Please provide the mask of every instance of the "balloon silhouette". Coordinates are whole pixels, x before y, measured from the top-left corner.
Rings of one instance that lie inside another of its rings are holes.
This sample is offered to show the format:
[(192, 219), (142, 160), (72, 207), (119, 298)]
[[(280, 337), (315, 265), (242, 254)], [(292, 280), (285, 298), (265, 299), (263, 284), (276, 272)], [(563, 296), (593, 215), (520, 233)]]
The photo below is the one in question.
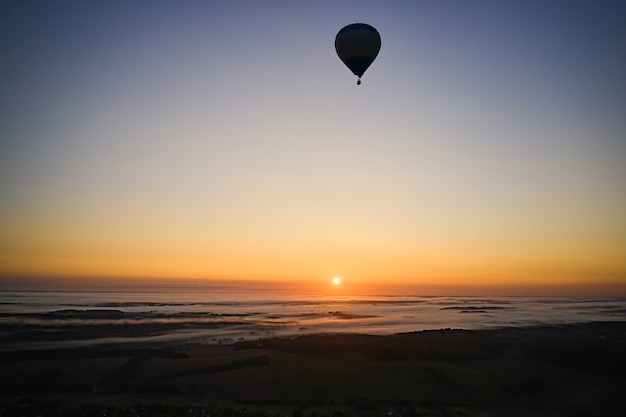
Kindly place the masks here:
[(361, 78), (378, 54), (381, 46), (381, 39), (377, 30), (373, 27), (367, 24), (361, 23), (355, 23), (344, 27), (337, 33), (335, 41), (335, 48), (338, 55), (342, 61), (358, 78), (357, 85), (361, 85)]

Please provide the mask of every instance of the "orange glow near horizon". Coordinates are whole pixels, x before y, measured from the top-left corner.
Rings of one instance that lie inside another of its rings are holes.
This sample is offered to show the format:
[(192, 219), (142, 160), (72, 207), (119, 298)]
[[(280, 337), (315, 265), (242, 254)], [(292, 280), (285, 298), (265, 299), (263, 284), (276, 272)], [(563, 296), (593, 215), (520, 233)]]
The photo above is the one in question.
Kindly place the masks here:
[(167, 257), (165, 251), (142, 251), (116, 252), (97, 255), (86, 251), (66, 252), (52, 250), (48, 253), (10, 258), (3, 256), (1, 275), (7, 277), (75, 277), (87, 283), (100, 277), (132, 277), (140, 281), (160, 277), (161, 281), (210, 282), (215, 279), (280, 282), (323, 290), (319, 284), (328, 274), (328, 265), (350, 277), (351, 284), (331, 285), (345, 293), (369, 292), (368, 288), (385, 288), (385, 286), (402, 285), (443, 288), (449, 287), (468, 294), (475, 292), (470, 288), (510, 288), (509, 293), (516, 294), (524, 287), (562, 286), (565, 292), (583, 285), (611, 288), (624, 284), (624, 271), (617, 259), (580, 259), (558, 262), (555, 256), (552, 263), (539, 257), (530, 263), (530, 257), (492, 259), (468, 256), (455, 258), (432, 254), (423, 258), (400, 252), (383, 254), (372, 251), (365, 256), (361, 253), (320, 251), (302, 254), (286, 249), (279, 254), (271, 251), (218, 250), (197, 252), (181, 249)]
[(626, 275), (626, 257), (617, 237), (605, 239), (602, 245), (597, 240), (559, 241), (540, 235), (536, 240), (504, 244), (482, 235), (481, 241), (462, 234), (462, 230), (446, 235), (450, 242), (456, 240), (455, 245), (442, 240), (443, 234), (420, 235), (409, 242), (399, 234), (373, 228), (365, 234), (366, 224), (334, 236), (331, 242), (320, 234), (313, 235), (302, 229), (302, 236), (287, 234), (294, 224), (282, 222), (276, 217), (273, 229), (245, 234), (224, 234), (210, 237), (211, 227), (193, 229), (193, 223), (199, 219), (171, 224), (154, 222), (150, 230), (141, 225), (100, 223), (74, 216), (73, 222), (54, 222), (39, 225), (25, 222), (5, 223), (0, 243), (4, 249), (0, 255), (0, 275), (43, 275), (168, 277), (173, 278), (220, 278), (233, 279), (314, 281), (334, 270), (364, 282), (379, 282), (433, 285), (473, 285), (528, 284), (609, 283), (624, 282)]
[[(352, 216), (331, 213), (300, 219), (284, 218), (282, 214), (240, 218), (236, 213), (214, 219), (197, 215), (170, 219), (162, 213), (132, 216), (128, 219), (106, 216), (95, 210), (81, 213), (53, 212), (25, 207), (20, 211), (0, 218), (0, 226), (4, 233), (0, 234), (0, 276), (82, 276), (154, 277), (174, 279), (224, 279), (313, 283), (337, 271), (350, 278), (354, 285), (384, 283), (394, 284), (471, 286), (576, 285), (584, 284), (613, 285), (626, 282), (626, 248), (619, 227), (598, 221), (590, 230), (576, 236), (555, 234), (548, 226), (532, 229), (530, 225), (517, 226), (501, 222), (501, 228), (491, 227), (476, 231), (477, 223), (451, 229), (442, 220), (440, 226), (425, 224), (420, 231), (408, 232), (418, 226), (402, 219), (376, 224), (369, 213), (362, 211)], [(184, 205), (171, 210), (184, 210)]]
[(60, 291), (153, 292), (193, 292), (203, 293), (252, 291), (307, 294), (348, 297), (353, 296), (385, 295), (408, 296), (626, 296), (626, 285), (620, 280), (591, 283), (582, 281), (562, 283), (511, 283), (504, 281), (492, 284), (477, 284), (473, 282), (467, 282), (460, 284), (447, 284), (443, 282), (427, 284), (408, 281), (402, 282), (352, 280), (336, 285), (326, 279), (304, 280), (252, 280), (204, 278), (187, 278), (108, 276), (88, 276), (76, 275), (44, 275), (0, 276), (0, 286), (3, 290)]

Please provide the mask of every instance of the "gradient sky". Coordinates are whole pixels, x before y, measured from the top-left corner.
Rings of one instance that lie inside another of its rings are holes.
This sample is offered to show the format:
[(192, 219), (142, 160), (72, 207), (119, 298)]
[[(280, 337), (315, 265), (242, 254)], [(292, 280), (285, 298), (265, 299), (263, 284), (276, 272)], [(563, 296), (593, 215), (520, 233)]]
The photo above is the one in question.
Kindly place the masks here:
[[(0, 16), (0, 275), (7, 277), (151, 277), (286, 280), (310, 283), (339, 275), (347, 282), (461, 285), (626, 284), (626, 2), (568, 1), (404, 1), (386, 2), (202, 1), (2, 2)], [(356, 21), (376, 26), (382, 37), (382, 50), (359, 86), (333, 50), (337, 30)]]

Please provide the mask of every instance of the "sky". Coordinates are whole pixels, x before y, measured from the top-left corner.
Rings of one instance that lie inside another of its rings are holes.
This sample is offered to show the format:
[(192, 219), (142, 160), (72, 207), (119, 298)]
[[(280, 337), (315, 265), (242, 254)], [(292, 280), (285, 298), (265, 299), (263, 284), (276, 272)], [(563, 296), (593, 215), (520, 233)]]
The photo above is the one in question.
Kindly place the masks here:
[[(576, 287), (626, 291), (626, 24), (626, 5), (620, 1), (327, 1), (305, 2), (283, 1), (25, 1), (1, 2), (0, 19), (0, 275), (6, 279), (40, 278), (51, 284), (68, 277), (86, 282), (97, 277), (290, 281), (300, 283), (326, 282), (337, 275), (357, 288), (359, 283), (511, 288), (546, 285), (567, 290)], [(382, 36), (381, 51), (359, 85), (334, 52), (334, 36), (343, 26), (357, 22), (372, 24)]]

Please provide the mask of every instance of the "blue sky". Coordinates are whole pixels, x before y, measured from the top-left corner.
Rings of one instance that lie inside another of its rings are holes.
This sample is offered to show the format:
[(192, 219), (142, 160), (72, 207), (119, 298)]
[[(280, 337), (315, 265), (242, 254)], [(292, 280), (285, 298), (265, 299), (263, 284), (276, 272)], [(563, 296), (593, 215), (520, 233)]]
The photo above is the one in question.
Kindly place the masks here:
[[(2, 55), (0, 113), (0, 247), (4, 274), (91, 274), (312, 279), (336, 274), (374, 280), (390, 277), (402, 282), (488, 282), (505, 277), (513, 282), (550, 278), (556, 281), (626, 280), (626, 52), (626, 7), (621, 2), (559, 1), (235, 2), (46, 2), (3, 2), (0, 27)], [(376, 26), (382, 37), (382, 50), (359, 85), (334, 53), (334, 36), (340, 28), (356, 21)]]

